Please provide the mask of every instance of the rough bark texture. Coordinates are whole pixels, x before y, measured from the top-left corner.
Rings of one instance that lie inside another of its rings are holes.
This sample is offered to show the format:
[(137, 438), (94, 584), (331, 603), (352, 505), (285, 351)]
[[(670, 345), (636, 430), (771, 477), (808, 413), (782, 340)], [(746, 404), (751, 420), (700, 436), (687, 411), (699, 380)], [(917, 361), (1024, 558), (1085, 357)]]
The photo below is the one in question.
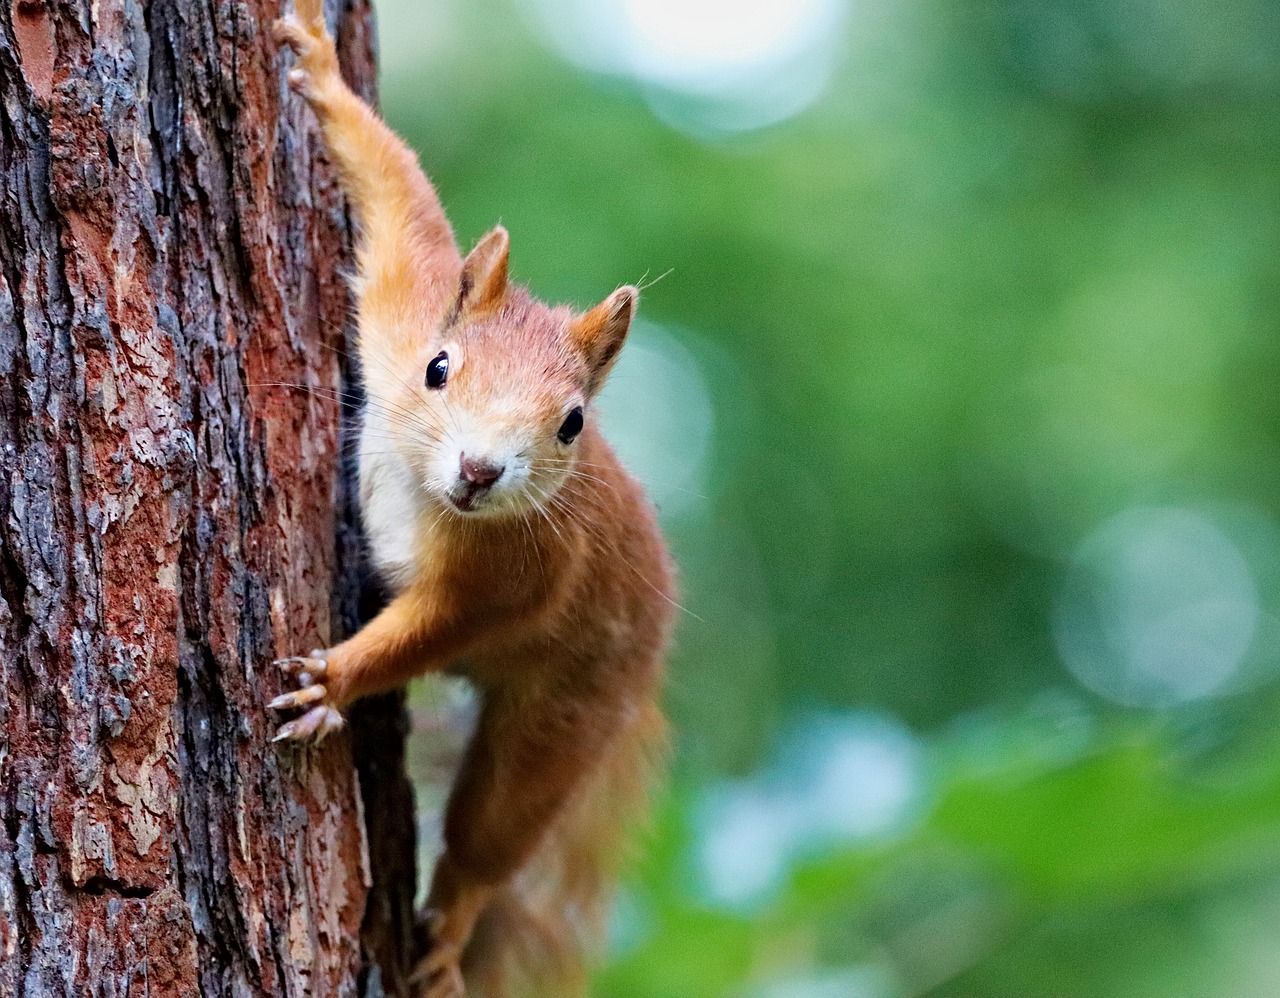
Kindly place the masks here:
[[(270, 0), (0, 0), (0, 613), (0, 996), (340, 995), (396, 991), (408, 954), (413, 877), (412, 811), (401, 763), (402, 703), (395, 696), (370, 706), (374, 753), (360, 763), (377, 844), (371, 872), (350, 739), (345, 733), (317, 749), (278, 751), (267, 742), (275, 722), (262, 705), (284, 687), (270, 660), (337, 640), (360, 614), (358, 552), (349, 484), (337, 474), (342, 412), (325, 395), (343, 388), (348, 293), (338, 276), (349, 251), (349, 229), (333, 176), (318, 158), (313, 120), (286, 88), (268, 26), (278, 11)], [(368, 94), (374, 74), (368, 0), (340, 0), (340, 40), (348, 78)], [(361, 967), (361, 921), (366, 947), (383, 965)], [(314, 386), (319, 394), (271, 387), (280, 382)]]

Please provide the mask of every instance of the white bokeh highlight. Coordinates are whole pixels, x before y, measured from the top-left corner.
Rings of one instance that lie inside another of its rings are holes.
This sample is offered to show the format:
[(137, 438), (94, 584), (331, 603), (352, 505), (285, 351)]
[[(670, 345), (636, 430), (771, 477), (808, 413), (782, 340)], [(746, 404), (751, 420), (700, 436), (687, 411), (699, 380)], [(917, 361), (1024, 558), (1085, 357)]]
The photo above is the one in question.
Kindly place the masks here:
[(872, 965), (861, 965), (823, 971), (770, 983), (750, 992), (748, 998), (901, 998), (907, 992), (895, 983), (884, 968)]
[(806, 719), (772, 766), (756, 777), (721, 783), (708, 791), (697, 810), (696, 860), (702, 896), (712, 905), (747, 911), (774, 896), (795, 862), (842, 847), (891, 838), (909, 828), (919, 816), (924, 794), (924, 759), (920, 744), (901, 723), (881, 715), (857, 712)]
[(1259, 590), (1248, 561), (1233, 539), (1206, 514), (1183, 508), (1140, 507), (1123, 512), (1104, 523), (1082, 543), (1067, 574), (1055, 611), (1054, 630), (1058, 651), (1070, 671), (1086, 687), (1114, 702), (1133, 707), (1168, 707), (1228, 691), (1249, 652), (1262, 612)]
[(715, 427), (714, 413), (708, 388), (696, 356), (672, 333), (651, 323), (637, 321), (598, 401), (603, 432), (630, 472), (641, 482), (666, 524), (700, 511), (706, 506), (708, 470)]
[(654, 112), (677, 128), (699, 134), (754, 130), (790, 118), (815, 101), (826, 88), (841, 52), (847, 0), (545, 0), (525, 0), (525, 8), (551, 46), (567, 59), (594, 72), (630, 77), (640, 83)]

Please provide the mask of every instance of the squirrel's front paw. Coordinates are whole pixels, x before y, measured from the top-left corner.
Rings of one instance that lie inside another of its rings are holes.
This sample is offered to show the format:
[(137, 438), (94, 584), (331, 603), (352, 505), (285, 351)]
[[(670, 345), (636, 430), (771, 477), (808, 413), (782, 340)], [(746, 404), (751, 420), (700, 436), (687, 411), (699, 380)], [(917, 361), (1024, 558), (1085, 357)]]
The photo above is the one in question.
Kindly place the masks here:
[(323, 683), (329, 669), (325, 650), (314, 650), (306, 656), (295, 656), (276, 660), (275, 664), (301, 685), (298, 690), (280, 695), (267, 704), (270, 710), (286, 710), (311, 706), (299, 717), (282, 725), (272, 740), (277, 742), (287, 740), (305, 741), (313, 738), (318, 742), (331, 733), (343, 727), (345, 723), (339, 711), (324, 701), (328, 698), (329, 690)]
[(321, 0), (297, 0), (297, 14), (281, 17), (273, 25), (273, 35), (278, 43), (289, 46), (297, 55), (297, 63), (288, 75), (290, 86), (308, 98), (315, 98), (318, 84), (328, 77), (337, 73), (338, 67), (335, 44), (325, 25)]

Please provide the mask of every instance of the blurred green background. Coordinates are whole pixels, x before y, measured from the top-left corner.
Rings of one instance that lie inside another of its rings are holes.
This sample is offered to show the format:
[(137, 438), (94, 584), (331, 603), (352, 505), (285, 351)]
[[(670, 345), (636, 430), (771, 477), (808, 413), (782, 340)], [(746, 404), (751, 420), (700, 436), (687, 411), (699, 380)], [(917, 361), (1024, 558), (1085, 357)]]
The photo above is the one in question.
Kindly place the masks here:
[(606, 428), (657, 501), (682, 570), (684, 605), (667, 701), (679, 735), (673, 777), (650, 839), (621, 899), (598, 994), (615, 998), (901, 998), (920, 996), (1261, 998), (1280, 995), (1280, 336), (1280, 6), (1272, 0), (741, 0), (378, 0), (384, 112), (421, 154), (467, 247), (499, 219), (512, 232), (512, 272), (543, 297), (588, 306), (622, 283), (655, 281), (605, 403)]

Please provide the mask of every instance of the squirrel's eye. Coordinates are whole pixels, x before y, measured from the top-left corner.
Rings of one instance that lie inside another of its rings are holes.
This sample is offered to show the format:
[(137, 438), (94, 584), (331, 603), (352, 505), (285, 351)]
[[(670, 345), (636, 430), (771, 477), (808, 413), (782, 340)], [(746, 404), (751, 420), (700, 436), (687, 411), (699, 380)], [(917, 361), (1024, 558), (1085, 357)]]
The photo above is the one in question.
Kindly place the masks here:
[(573, 441), (583, 429), (584, 423), (582, 407), (575, 407), (565, 418), (557, 434), (558, 439), (563, 443), (567, 444)]
[(449, 359), (447, 353), (442, 351), (430, 362), (426, 370), (425, 381), (426, 387), (434, 389), (442, 388), (446, 383), (449, 365)]

